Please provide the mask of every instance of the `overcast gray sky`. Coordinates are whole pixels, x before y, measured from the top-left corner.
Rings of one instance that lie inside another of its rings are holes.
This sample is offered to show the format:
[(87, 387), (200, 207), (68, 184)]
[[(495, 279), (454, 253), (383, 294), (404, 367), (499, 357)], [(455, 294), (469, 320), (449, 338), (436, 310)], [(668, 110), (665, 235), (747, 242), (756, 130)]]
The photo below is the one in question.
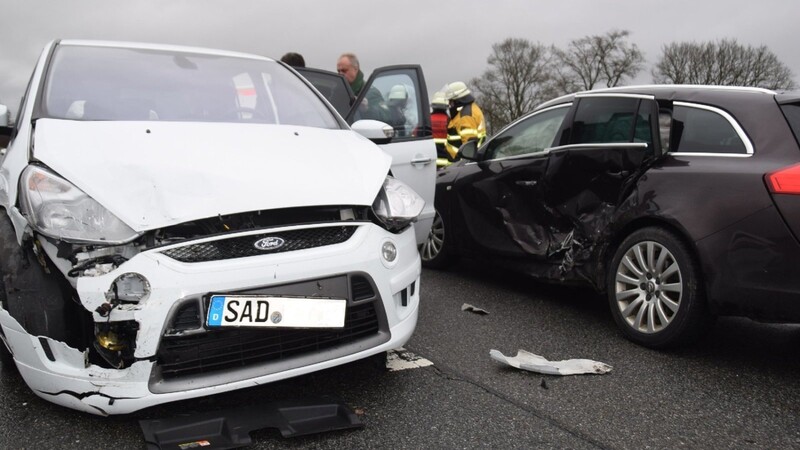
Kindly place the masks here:
[(745, 45), (766, 45), (793, 71), (796, 81), (800, 81), (800, 53), (797, 49), (797, 24), (800, 19), (800, 0), (615, 0), (405, 0), (387, 1), (351, 0), (327, 1), (279, 0), (0, 0), (0, 100), (15, 111), (32, 69), (43, 46), (52, 39), (69, 38), (138, 41), (210, 47), (277, 57), (290, 50), (303, 54), (308, 66), (334, 70), (337, 57), (344, 51), (358, 54), (366, 76), (377, 66), (415, 62), (423, 67), (430, 93), (451, 81), (468, 81), (484, 72), (491, 45), (511, 36), (564, 47), (570, 40), (619, 28), (631, 31), (630, 42), (637, 44), (647, 58), (647, 68), (635, 81), (639, 83), (651, 83), (650, 68), (660, 56), (662, 45), (677, 41), (706, 41), (732, 37)]

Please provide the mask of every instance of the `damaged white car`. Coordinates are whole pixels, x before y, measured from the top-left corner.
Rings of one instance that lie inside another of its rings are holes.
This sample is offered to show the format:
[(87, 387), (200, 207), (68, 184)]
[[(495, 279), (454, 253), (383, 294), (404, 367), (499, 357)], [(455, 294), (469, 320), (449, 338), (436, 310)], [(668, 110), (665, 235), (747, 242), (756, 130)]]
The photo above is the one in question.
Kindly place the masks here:
[[(293, 71), (268, 58), (222, 51), (160, 45), (58, 40), (48, 45), (38, 61), (13, 127), (5, 127), (12, 137), (0, 160), (0, 273), (0, 324), (3, 352), (12, 357), (23, 379), (38, 396), (61, 405), (100, 415), (127, 413), (161, 403), (225, 392), (292, 377), (380, 354), (405, 344), (415, 328), (418, 313), (420, 265), (413, 223), (426, 203), (412, 187), (391, 176), (392, 158), (364, 136), (355, 133), (313, 87)], [(367, 137), (391, 139), (382, 122), (361, 121), (352, 126)]]

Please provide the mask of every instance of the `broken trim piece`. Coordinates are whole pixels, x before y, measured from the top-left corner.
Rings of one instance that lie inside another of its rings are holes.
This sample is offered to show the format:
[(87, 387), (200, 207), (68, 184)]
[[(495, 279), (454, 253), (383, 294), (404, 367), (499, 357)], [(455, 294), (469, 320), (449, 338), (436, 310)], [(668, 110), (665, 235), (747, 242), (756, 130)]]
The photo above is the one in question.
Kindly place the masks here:
[(612, 366), (601, 362), (585, 359), (574, 359), (559, 361), (550, 361), (543, 357), (520, 349), (516, 356), (512, 357), (503, 355), (500, 351), (492, 349), (490, 352), (490, 357), (495, 360), (515, 368), (544, 374), (555, 375), (598, 374), (604, 374), (612, 371)]
[(253, 443), (249, 433), (262, 428), (278, 428), (283, 437), (293, 437), (338, 430), (361, 428), (364, 424), (351, 408), (337, 398), (325, 396), (306, 400), (293, 400), (256, 405), (250, 405), (213, 412), (205, 412), (166, 419), (144, 420), (139, 422), (143, 432), (148, 449), (178, 449), (203, 448), (204, 450), (237, 448)]
[(464, 303), (461, 308), (462, 311), (465, 311), (474, 313), (480, 315), (487, 315), (490, 313), (489, 312), (483, 309), (467, 303)]

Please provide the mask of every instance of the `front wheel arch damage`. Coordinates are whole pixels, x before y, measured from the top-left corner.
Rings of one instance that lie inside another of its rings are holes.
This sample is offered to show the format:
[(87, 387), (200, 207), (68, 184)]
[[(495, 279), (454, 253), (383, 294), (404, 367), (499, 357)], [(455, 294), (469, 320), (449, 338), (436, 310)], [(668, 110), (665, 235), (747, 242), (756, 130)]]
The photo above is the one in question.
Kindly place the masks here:
[[(133, 354), (138, 322), (131, 321), (121, 322), (107, 321), (95, 323), (91, 312), (85, 309), (71, 283), (43, 249), (38, 240), (43, 238), (35, 235), (26, 237), (20, 246), (17, 241), (14, 229), (9, 218), (0, 219), (0, 304), (28, 335), (44, 337), (88, 355), (86, 362), (107, 368), (121, 368), (134, 362)], [(124, 351), (110, 352), (98, 346), (97, 336), (111, 333), (131, 335), (124, 338), (131, 343)], [(47, 339), (41, 339), (40, 347), (48, 359), (54, 360)]]
[[(91, 327), (92, 322), (91, 314), (83, 308), (76, 299), (77, 295), (69, 283), (43, 252), (36, 253), (32, 239), (23, 242), (24, 247), (0, 256), (0, 271), (2, 275), (2, 283), (0, 291), (0, 300), (7, 311), (30, 334), (36, 336), (46, 336), (55, 340), (62, 341), (75, 348), (85, 348), (92, 338)], [(0, 236), (4, 241), (7, 236)]]
[(649, 225), (633, 230), (609, 247), (609, 256), (605, 270), (605, 288), (612, 316), (626, 338), (643, 346), (659, 349), (674, 348), (697, 340), (706, 332), (714, 317), (709, 313), (699, 261), (691, 247), (682, 236), (668, 227)]

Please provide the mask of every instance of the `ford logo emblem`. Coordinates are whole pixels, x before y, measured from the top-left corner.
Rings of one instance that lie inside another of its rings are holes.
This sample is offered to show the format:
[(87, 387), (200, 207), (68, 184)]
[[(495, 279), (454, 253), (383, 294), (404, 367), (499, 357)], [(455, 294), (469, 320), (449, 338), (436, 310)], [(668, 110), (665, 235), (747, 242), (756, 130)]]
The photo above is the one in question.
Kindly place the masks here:
[(260, 239), (254, 243), (254, 247), (259, 250), (266, 251), (275, 250), (283, 246), (285, 242), (283, 238), (270, 236)]

